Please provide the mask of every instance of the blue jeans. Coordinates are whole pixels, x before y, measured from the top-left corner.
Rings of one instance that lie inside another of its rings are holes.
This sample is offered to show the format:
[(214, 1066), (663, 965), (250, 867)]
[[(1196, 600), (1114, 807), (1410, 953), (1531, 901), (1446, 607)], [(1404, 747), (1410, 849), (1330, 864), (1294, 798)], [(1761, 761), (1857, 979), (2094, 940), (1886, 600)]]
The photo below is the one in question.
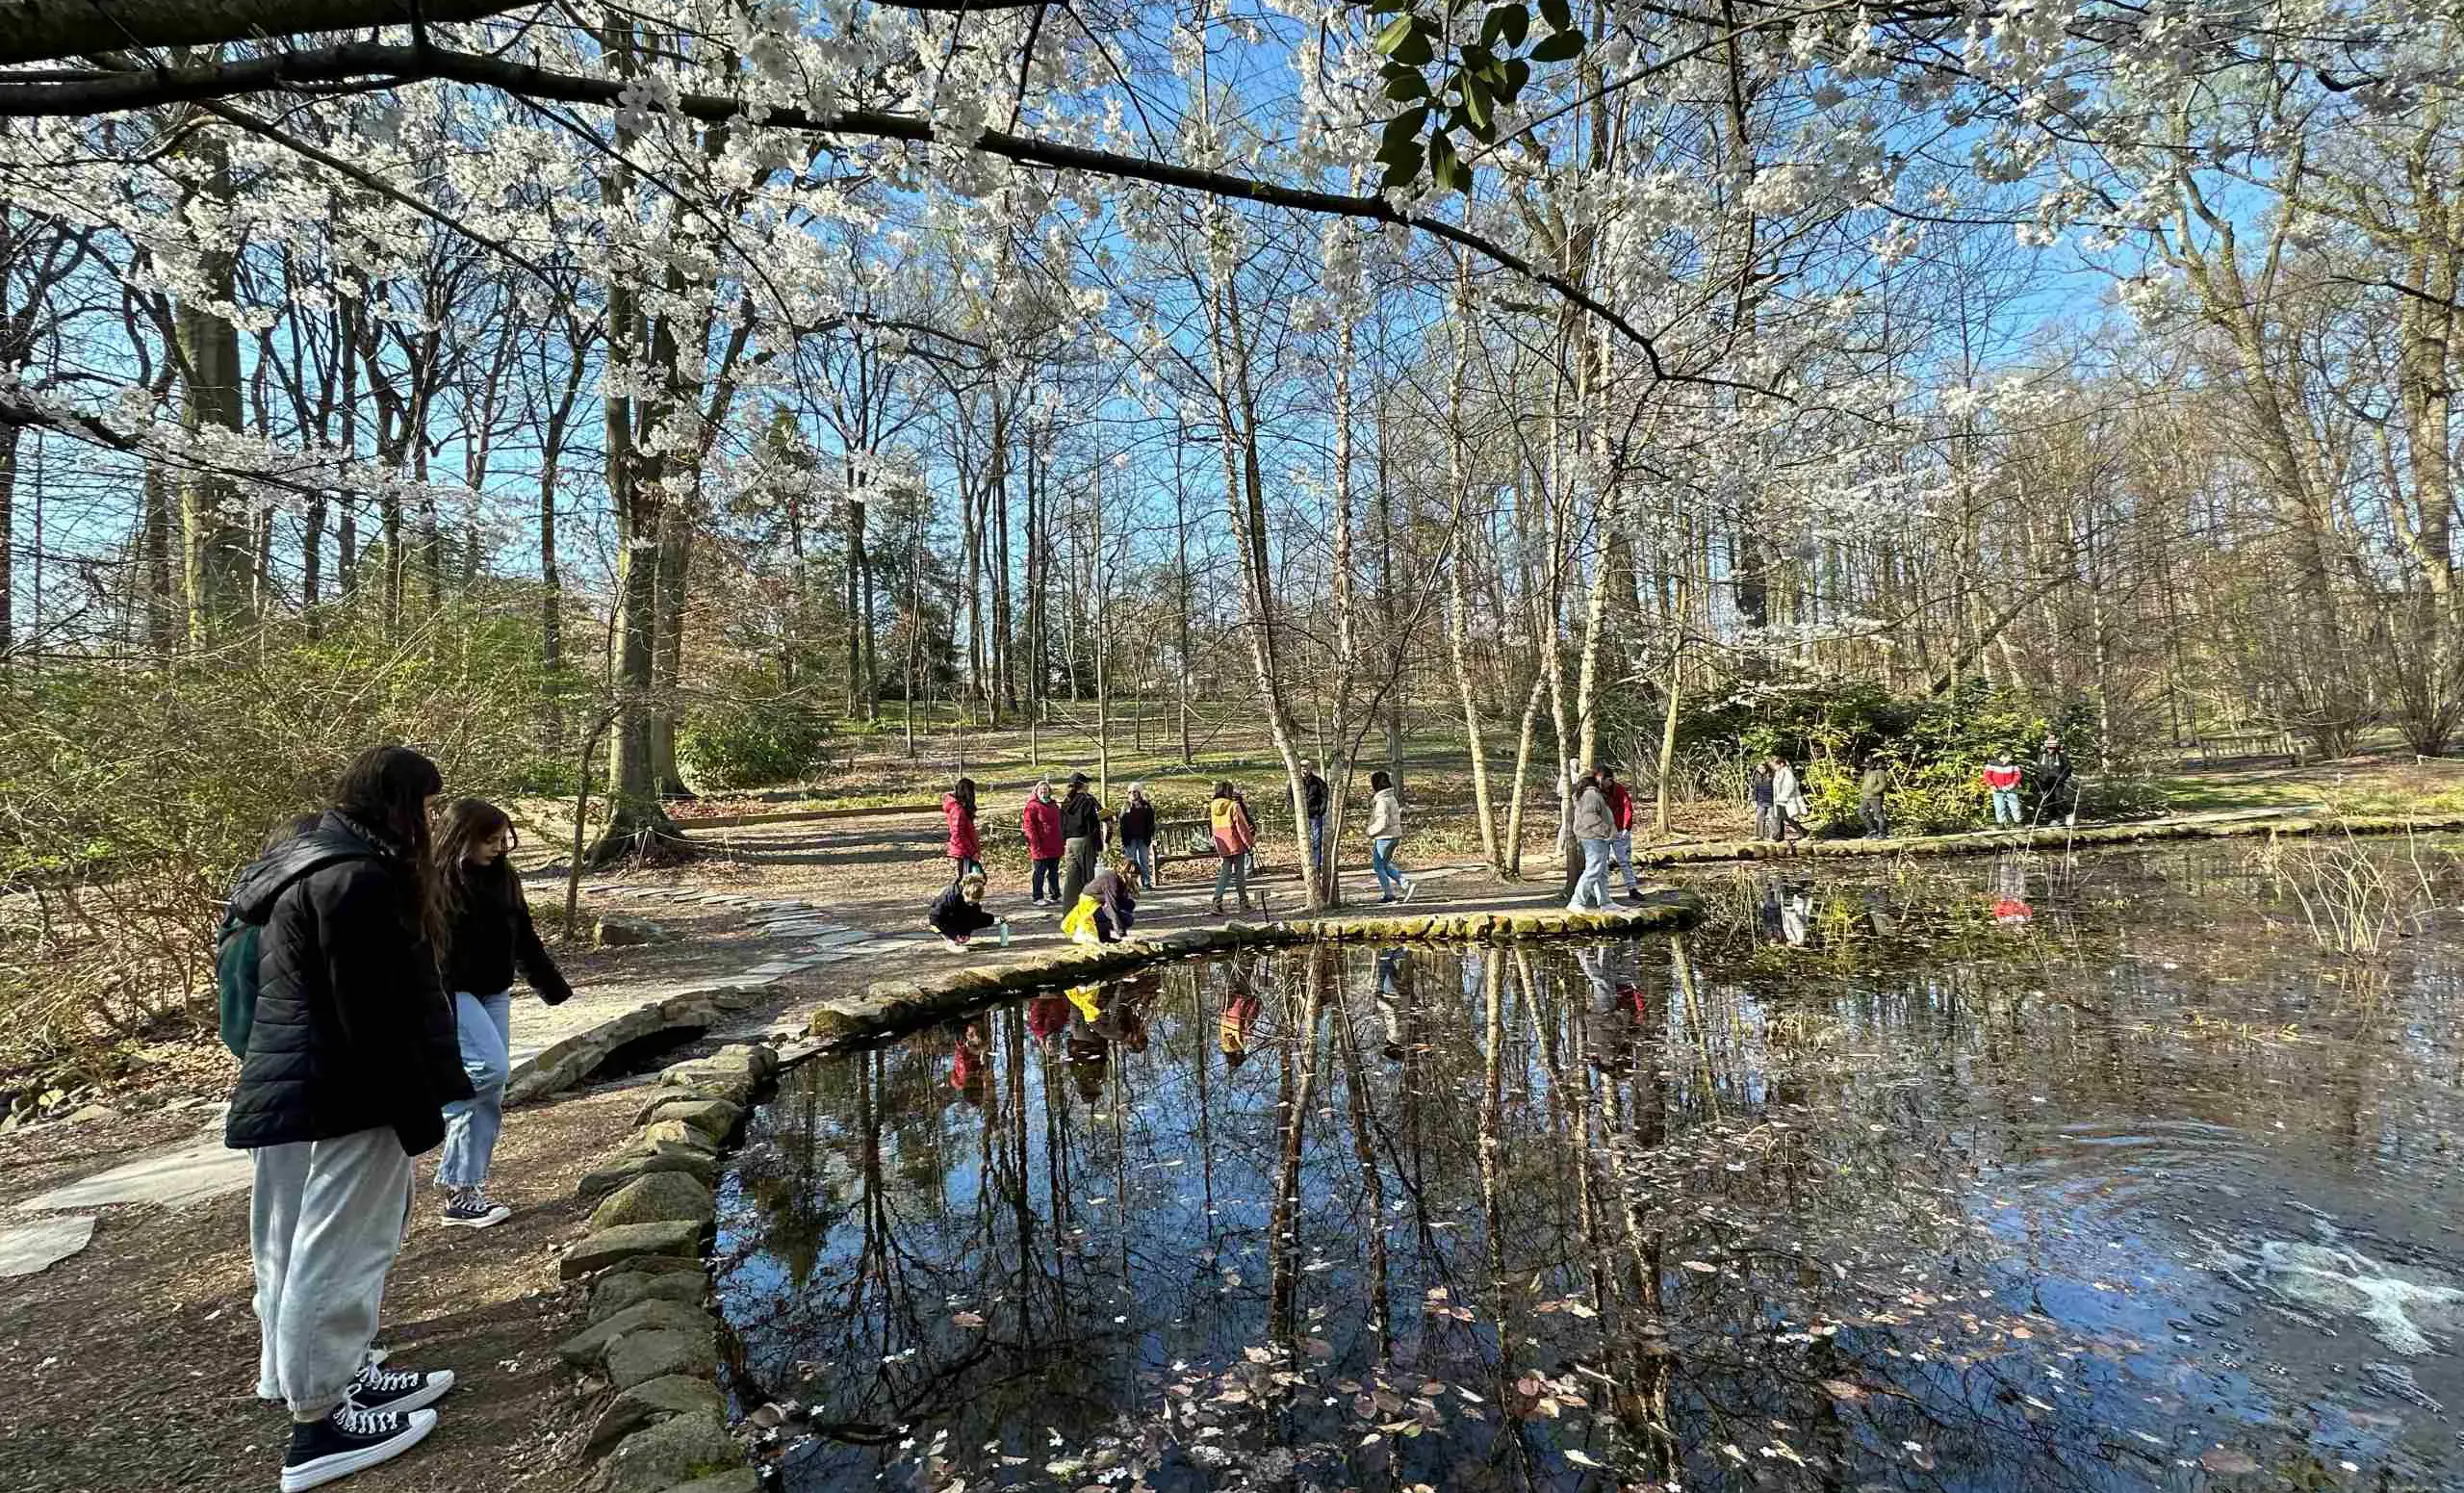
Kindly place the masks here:
[(1061, 893), (1060, 857), (1035, 859), (1033, 862), (1032, 899), (1040, 900), (1048, 895), (1057, 900)]
[(1584, 867), (1576, 884), (1569, 907), (1574, 910), (1583, 910), (1587, 903), (1591, 909), (1605, 910), (1608, 906), (1608, 873), (1612, 842), (1606, 838), (1585, 838), (1580, 841), (1585, 859)]
[(1322, 867), (1325, 862), (1323, 849), (1325, 822), (1323, 816), (1313, 816), (1308, 821), (1308, 835), (1310, 864), (1313, 869)]
[(2016, 825), (2021, 821), (2019, 795), (2016, 787), (2005, 789), (1991, 789), (1990, 794), (1994, 822), (1997, 826), (2006, 824)]
[(1246, 908), (1246, 887), (1248, 856), (1245, 853), (1241, 855), (1219, 855), (1214, 891), (1214, 902), (1219, 909), (1227, 885), (1235, 888), (1242, 906)]
[(1399, 892), (1407, 884), (1407, 880), (1393, 863), (1393, 854), (1399, 842), (1398, 837), (1382, 837), (1373, 840), (1372, 869), (1383, 895), (1390, 897)]
[(1630, 894), (1639, 890), (1632, 859), (1632, 836), (1630, 831), (1621, 831), (1614, 836), (1610, 842), (1613, 859), (1622, 871), (1626, 890)]
[(1123, 842), (1121, 849), (1127, 861), (1138, 868), (1142, 887), (1152, 887), (1155, 883), (1154, 856), (1151, 841)]
[(457, 991), (454, 997), (459, 1052), (475, 1096), (445, 1104), (446, 1132), (438, 1172), (439, 1183), (448, 1187), (476, 1187), (485, 1183), (501, 1125), (501, 1111), (508, 1071), (510, 991), (482, 995)]

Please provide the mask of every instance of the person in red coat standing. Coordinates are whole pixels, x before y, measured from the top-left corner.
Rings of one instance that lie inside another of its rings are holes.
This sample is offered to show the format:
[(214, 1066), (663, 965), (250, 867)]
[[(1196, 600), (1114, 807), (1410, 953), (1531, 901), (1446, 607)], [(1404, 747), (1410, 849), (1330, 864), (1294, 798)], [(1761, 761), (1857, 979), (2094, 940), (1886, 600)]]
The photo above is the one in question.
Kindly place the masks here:
[(1060, 809), (1050, 780), (1039, 781), (1025, 805), (1022, 816), (1024, 834), (1033, 864), (1032, 898), (1033, 905), (1059, 904), (1061, 893), (1060, 861), (1064, 850)]
[(942, 806), (947, 830), (946, 853), (955, 862), (953, 885), (971, 873), (980, 877), (986, 874), (980, 859), (981, 843), (976, 822), (977, 807), (977, 789), (972, 778), (962, 777), (944, 796)]

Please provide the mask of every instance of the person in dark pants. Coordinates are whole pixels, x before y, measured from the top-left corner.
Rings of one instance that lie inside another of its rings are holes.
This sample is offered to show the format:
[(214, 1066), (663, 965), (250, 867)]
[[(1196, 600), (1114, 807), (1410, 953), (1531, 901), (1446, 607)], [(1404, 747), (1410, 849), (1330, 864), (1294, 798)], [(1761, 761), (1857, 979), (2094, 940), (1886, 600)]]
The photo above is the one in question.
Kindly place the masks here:
[(1248, 909), (1247, 885), (1247, 857), (1254, 842), (1254, 827), (1237, 791), (1229, 782), (1219, 782), (1209, 807), (1209, 820), (1219, 863), (1211, 911), (1219, 914), (1223, 912), (1222, 895), (1228, 885), (1236, 890), (1241, 910)]
[(1039, 781), (1022, 811), (1022, 827), (1033, 867), (1031, 899), (1036, 906), (1059, 900), (1061, 888), (1060, 862), (1064, 847), (1059, 803), (1053, 798), (1053, 786), (1049, 780)]
[(1750, 799), (1754, 814), (1756, 838), (1761, 840), (1775, 840), (1781, 837), (1776, 825), (1777, 814), (1772, 762), (1767, 759), (1757, 763), (1751, 779)]
[(2077, 786), (2064, 745), (2057, 735), (2047, 734), (2034, 771), (2034, 784), (2038, 795), (2036, 823), (2071, 825), (2075, 820)]
[(1084, 773), (1074, 773), (1069, 780), (1067, 792), (1060, 804), (1060, 828), (1064, 842), (1060, 904), (1065, 913), (1073, 908), (1094, 872), (1096, 856), (1102, 845), (1102, 806), (1088, 786), (1090, 781)]
[(981, 877), (985, 874), (981, 859), (981, 843), (977, 821), (977, 787), (972, 778), (961, 777), (945, 796), (942, 804), (946, 828), (945, 851), (954, 863), (953, 885), (970, 874)]
[(261, 1348), (259, 1394), (286, 1403), (293, 1422), (280, 1478), (282, 1493), (299, 1493), (398, 1456), (435, 1428), (434, 1404), (454, 1383), (451, 1372), (389, 1372), (369, 1362), (385, 1280), (404, 1236), (414, 1186), (413, 1158), (445, 1140), (445, 1105), (474, 1097), (439, 973), (427, 803), (444, 785), (434, 762), (403, 747), (370, 749), (350, 764), (320, 823), (244, 871), (232, 895), (232, 915), (262, 928), (252, 1025), (225, 1122), (225, 1145), (253, 1153), (250, 1244)]
[(944, 940), (947, 946), (954, 950), (964, 950), (974, 935), (998, 926), (998, 920), (982, 907), (987, 878), (980, 872), (966, 875), (944, 888), (928, 911), (927, 921)]
[(1886, 837), (1888, 834), (1888, 819), (1886, 799), (1887, 787), (1887, 773), (1878, 759), (1868, 757), (1864, 762), (1860, 781), (1859, 812), (1867, 837)]
[(543, 1001), (552, 1007), (570, 997), (572, 991), (538, 939), (519, 877), (506, 858), (519, 840), (505, 811), (480, 799), (461, 799), (449, 807), (437, 846), (444, 984), (454, 1008), (458, 1046), (475, 1096), (445, 1105), (446, 1135), (436, 1180), (449, 1193), (442, 1222), (450, 1226), (488, 1227), (506, 1221), (512, 1210), (485, 1194), (494, 1151), (501, 1127), (504, 1089), (509, 1076), (511, 986), (517, 965)]
[(1324, 866), (1324, 836), (1329, 795), (1328, 785), (1314, 762), (1304, 762), (1301, 783), (1304, 799), (1310, 866), (1314, 874)]

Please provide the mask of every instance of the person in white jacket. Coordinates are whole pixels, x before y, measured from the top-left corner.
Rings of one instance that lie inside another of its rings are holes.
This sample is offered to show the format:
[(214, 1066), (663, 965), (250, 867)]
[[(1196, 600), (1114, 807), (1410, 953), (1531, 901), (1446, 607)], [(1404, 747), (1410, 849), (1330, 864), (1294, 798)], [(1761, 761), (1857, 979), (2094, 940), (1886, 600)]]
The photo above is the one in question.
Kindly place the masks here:
[(1392, 857), (1402, 833), (1402, 818), (1399, 800), (1388, 772), (1381, 770), (1372, 773), (1371, 783), (1373, 796), (1367, 835), (1372, 843), (1372, 868), (1381, 891), (1380, 904), (1409, 899), (1416, 889), (1416, 883), (1397, 869)]
[(1773, 758), (1773, 799), (1774, 837), (1784, 841), (1795, 837), (1804, 837), (1807, 833), (1805, 821), (1809, 808), (1798, 778), (1791, 763), (1782, 755)]

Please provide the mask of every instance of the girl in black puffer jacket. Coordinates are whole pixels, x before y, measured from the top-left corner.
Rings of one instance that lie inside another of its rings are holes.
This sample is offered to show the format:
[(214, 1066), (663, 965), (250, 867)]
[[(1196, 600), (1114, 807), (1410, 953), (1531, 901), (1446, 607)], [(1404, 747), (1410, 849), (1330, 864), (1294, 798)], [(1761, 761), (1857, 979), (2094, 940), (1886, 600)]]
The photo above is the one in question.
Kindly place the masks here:
[(460, 1059), (474, 1094), (444, 1105), (445, 1138), (437, 1180), (449, 1193), (442, 1222), (453, 1226), (487, 1227), (508, 1219), (511, 1209), (487, 1197), (485, 1189), (498, 1138), (509, 1068), (510, 991), (516, 965), (547, 1004), (556, 1005), (572, 993), (536, 934), (518, 874), (507, 859), (518, 838), (505, 812), (483, 800), (465, 798), (450, 805), (438, 839), (437, 862), (444, 986), (454, 1005)]
[(388, 1372), (366, 1363), (387, 1274), (402, 1240), (413, 1183), (412, 1157), (444, 1138), (443, 1104), (471, 1096), (432, 951), (427, 802), (443, 785), (435, 764), (410, 749), (388, 747), (364, 752), (345, 773), (331, 811), (244, 872), (232, 896), (232, 915), (262, 928), (253, 1024), (226, 1120), (226, 1145), (253, 1152), (250, 1245), (262, 1340), (259, 1395), (287, 1403), (294, 1423), (280, 1480), (285, 1493), (312, 1487), (399, 1454), (435, 1426), (431, 1404), (452, 1386), (452, 1373)]

